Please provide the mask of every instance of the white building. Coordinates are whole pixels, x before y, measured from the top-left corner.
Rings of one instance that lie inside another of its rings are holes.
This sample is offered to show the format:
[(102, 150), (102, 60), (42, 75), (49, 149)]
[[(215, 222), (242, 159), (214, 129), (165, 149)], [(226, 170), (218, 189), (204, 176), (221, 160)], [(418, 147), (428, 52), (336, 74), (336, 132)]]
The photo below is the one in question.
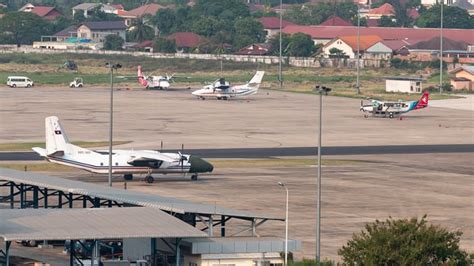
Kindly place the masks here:
[(422, 83), (423, 79), (422, 78), (414, 77), (387, 77), (386, 80), (386, 92), (392, 92), (413, 93), (421, 93), (422, 91)]

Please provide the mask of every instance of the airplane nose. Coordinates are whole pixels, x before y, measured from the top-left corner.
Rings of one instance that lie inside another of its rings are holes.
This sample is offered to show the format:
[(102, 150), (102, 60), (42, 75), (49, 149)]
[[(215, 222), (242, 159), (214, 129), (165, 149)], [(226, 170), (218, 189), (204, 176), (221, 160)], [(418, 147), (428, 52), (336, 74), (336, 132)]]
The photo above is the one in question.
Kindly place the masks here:
[(189, 161), (191, 165), (189, 173), (199, 173), (212, 172), (213, 170), (213, 165), (210, 163), (198, 157), (194, 156), (190, 156)]

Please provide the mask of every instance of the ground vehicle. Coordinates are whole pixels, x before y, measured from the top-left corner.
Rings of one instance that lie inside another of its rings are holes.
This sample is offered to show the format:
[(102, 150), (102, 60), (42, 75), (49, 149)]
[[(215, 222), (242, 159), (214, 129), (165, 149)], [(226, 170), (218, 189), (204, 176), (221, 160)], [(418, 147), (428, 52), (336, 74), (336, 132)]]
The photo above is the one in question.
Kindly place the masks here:
[(27, 88), (34, 86), (34, 82), (30, 79), (28, 77), (22, 76), (9, 76), (7, 79), (7, 85), (10, 87), (29, 87)]
[(82, 87), (84, 86), (83, 79), (79, 77), (76, 77), (71, 83), (70, 81), (69, 87), (71, 88), (75, 87), (74, 88)]

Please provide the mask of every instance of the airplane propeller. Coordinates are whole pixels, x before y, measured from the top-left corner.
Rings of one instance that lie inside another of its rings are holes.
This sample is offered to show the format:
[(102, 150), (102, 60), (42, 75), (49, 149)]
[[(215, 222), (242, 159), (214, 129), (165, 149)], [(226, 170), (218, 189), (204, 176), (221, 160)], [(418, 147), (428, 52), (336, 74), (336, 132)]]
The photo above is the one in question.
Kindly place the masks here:
[(184, 154), (184, 144), (182, 144), (181, 151), (178, 151), (179, 157), (180, 155), (179, 163), (181, 166), (182, 173), (184, 170), (184, 161), (188, 159), (187, 158)]

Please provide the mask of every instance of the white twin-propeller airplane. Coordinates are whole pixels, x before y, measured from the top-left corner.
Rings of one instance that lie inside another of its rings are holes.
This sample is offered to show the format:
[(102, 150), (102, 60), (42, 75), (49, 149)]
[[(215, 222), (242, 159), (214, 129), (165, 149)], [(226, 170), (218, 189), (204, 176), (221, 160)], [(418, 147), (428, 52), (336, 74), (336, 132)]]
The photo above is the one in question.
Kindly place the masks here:
[(160, 76), (146, 76), (142, 73), (142, 69), (140, 65), (139, 64), (137, 74), (138, 78), (138, 82), (147, 89), (161, 89), (159, 90), (167, 89), (170, 87), (170, 83), (175, 75), (168, 76), (170, 75)]
[[(151, 150), (113, 150), (112, 161), (112, 174), (123, 174), (125, 180), (133, 180), (133, 174), (146, 174), (145, 181), (149, 183), (155, 182), (152, 173), (167, 174), (183, 174), (192, 173), (191, 179), (196, 181), (199, 173), (213, 172), (213, 168), (212, 164), (196, 156), (179, 153), (163, 153)], [(95, 151), (79, 147), (70, 143), (57, 117), (53, 116), (45, 118), (46, 149), (34, 146), (33, 150), (50, 162), (78, 168), (91, 172), (101, 174), (107, 174), (109, 166), (109, 155), (108, 151)]]
[(233, 98), (248, 96), (257, 93), (265, 72), (263, 71), (257, 71), (251, 80), (246, 84), (240, 85), (230, 86), (229, 82), (225, 81), (225, 79), (221, 78), (217, 80), (213, 83), (203, 87), (204, 88), (192, 92), (192, 94), (203, 100), (207, 98), (215, 98), (219, 100), (227, 100)]

